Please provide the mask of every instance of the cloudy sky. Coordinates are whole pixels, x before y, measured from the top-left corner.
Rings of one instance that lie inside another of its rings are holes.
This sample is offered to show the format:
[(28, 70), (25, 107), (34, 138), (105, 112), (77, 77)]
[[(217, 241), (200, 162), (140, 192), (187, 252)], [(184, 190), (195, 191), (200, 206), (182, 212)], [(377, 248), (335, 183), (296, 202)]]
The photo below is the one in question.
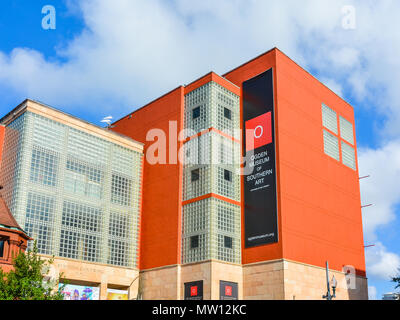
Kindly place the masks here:
[[(28, 96), (98, 124), (102, 117), (110, 115), (117, 119), (179, 85), (187, 83), (212, 70), (221, 74), (267, 50), (276, 46), (353, 105), (356, 114), (360, 175), (372, 176), (361, 181), (362, 201), (373, 206), (363, 210), (365, 242), (376, 246), (366, 249), (367, 267), (371, 298), (380, 298), (382, 293), (395, 290), (389, 280), (400, 265), (399, 217), (400, 207), (400, 35), (400, 2), (396, 0), (324, 0), (283, 1), (263, 0), (113, 0), (34, 0), (7, 0), (0, 3), (0, 117)], [(42, 28), (42, 7), (51, 4), (56, 8), (56, 30), (47, 30)]]

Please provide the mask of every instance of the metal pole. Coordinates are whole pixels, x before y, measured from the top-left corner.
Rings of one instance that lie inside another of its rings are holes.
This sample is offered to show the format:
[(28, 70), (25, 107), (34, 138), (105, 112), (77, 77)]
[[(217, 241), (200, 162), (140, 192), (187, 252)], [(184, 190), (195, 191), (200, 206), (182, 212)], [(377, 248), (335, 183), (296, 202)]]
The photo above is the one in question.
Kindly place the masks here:
[(327, 292), (326, 296), (323, 296), (323, 298), (328, 300), (332, 300), (332, 298), (330, 290), (329, 272), (329, 265), (327, 260), (326, 262), (326, 274), (327, 288)]

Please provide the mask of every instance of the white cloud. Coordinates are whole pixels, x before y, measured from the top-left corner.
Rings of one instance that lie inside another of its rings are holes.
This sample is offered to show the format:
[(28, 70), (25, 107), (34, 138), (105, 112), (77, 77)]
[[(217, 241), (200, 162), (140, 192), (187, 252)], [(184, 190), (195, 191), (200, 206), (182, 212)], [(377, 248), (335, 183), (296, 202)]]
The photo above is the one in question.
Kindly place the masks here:
[(369, 248), (366, 252), (366, 259), (368, 267), (368, 275), (384, 280), (389, 281), (394, 277), (398, 275), (400, 266), (400, 256), (396, 254), (387, 251), (385, 247), (382, 243), (378, 242), (374, 247)]
[(377, 291), (376, 287), (372, 286), (368, 286), (369, 301), (370, 300), (378, 300), (377, 297)]
[[(364, 238), (366, 243), (375, 243), (378, 239), (376, 232), (396, 220), (396, 208), (400, 203), (400, 190), (399, 186), (400, 176), (400, 140), (394, 140), (377, 149), (368, 148), (359, 150), (359, 164), (361, 176), (370, 175), (370, 178), (362, 180), (360, 185), (363, 204), (372, 204), (374, 205), (363, 209)], [(368, 275), (388, 281), (397, 274), (400, 267), (400, 257), (398, 253), (389, 252), (381, 242), (377, 242), (375, 247), (371, 247), (366, 250), (366, 262)]]
[(361, 176), (370, 175), (370, 178), (361, 180), (360, 185), (361, 189), (362, 201), (363, 205), (372, 204), (374, 206), (363, 209), (364, 230), (366, 241), (375, 241), (377, 229), (394, 221), (396, 217), (396, 205), (400, 204), (400, 190), (399, 186), (400, 176), (400, 140), (394, 140), (377, 149), (359, 149), (359, 168)]

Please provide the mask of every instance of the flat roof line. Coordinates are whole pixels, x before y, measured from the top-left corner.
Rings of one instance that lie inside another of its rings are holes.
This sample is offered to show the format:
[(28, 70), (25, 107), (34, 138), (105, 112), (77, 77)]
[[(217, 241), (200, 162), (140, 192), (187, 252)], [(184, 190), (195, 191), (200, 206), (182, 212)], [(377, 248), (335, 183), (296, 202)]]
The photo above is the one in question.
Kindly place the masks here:
[(18, 111), (22, 111), (21, 107), (28, 102), (32, 102), (40, 105), (44, 107), (60, 113), (67, 116), (84, 123), (90, 126), (92, 126), (101, 130), (123, 138), (129, 140), (138, 144), (144, 146), (144, 143), (135, 140), (127, 136), (121, 134), (117, 132), (104, 128), (85, 120), (68, 113), (60, 110), (45, 103), (32, 99), (27, 98), (21, 103), (16, 107), (14, 108), (4, 116), (0, 119), (0, 124), (2, 125), (4, 121), (8, 119), (10, 116)]
[(281, 51), (276, 47), (273, 47), (273, 48), (265, 52), (260, 54), (254, 58), (238, 66), (222, 75), (223, 78), (224, 76), (224, 79), (226, 75), (244, 66), (265, 55), (275, 50)]
[(176, 89), (171, 90), (168, 92), (149, 102), (128, 114), (119, 119), (113, 123), (112, 124), (112, 125), (116, 124), (120, 121), (126, 118), (127, 116), (132, 115), (137, 112), (141, 110), (155, 102), (161, 99), (175, 91), (181, 88), (183, 88), (185, 87), (181, 85), (175, 88)]

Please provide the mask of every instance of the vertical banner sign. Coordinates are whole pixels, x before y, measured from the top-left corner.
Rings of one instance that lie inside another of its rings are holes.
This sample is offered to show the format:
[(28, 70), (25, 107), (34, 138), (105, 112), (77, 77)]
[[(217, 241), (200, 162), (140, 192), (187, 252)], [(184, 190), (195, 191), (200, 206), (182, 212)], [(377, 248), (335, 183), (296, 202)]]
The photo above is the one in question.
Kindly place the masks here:
[(278, 242), (277, 217), (276, 167), (275, 152), (274, 100), (273, 87), (273, 68), (243, 83), (243, 134), (243, 150), (246, 161), (244, 175), (244, 209), (245, 247), (248, 248)]
[(238, 300), (238, 284), (236, 283), (224, 281), (220, 281), (220, 300)]
[(184, 299), (187, 300), (203, 300), (203, 281), (194, 281), (196, 282), (185, 283), (184, 286)]

